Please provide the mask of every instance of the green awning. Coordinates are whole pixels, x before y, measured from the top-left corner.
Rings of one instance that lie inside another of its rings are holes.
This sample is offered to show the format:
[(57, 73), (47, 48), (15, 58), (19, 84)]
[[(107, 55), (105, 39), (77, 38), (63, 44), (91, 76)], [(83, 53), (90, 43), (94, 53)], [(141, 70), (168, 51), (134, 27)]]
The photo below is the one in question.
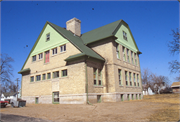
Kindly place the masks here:
[(18, 72), (18, 74), (22, 74), (23, 73), (31, 71), (30, 70), (30, 68), (26, 68), (28, 69), (24, 69)]

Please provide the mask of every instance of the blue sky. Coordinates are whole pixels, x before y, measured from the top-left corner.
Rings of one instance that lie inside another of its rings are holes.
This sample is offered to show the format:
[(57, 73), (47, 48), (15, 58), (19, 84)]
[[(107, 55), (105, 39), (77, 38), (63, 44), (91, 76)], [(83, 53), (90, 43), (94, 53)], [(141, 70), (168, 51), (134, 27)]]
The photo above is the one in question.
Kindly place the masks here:
[(72, 2), (54, 1), (52, 2), (48, 1), (44, 2), (32, 1), (25, 1), (18, 2), (6, 1), (2, 1), (1, 3), (1, 53), (6, 53), (10, 56), (16, 61), (12, 64), (14, 68), (14, 76), (12, 80), (19, 78), (21, 79), (21, 75), (16, 72), (20, 71), (28, 55), (43, 27), (47, 21), (51, 22), (62, 27), (66, 27), (66, 21), (74, 17), (75, 17), (81, 20), (81, 32), (83, 33), (110, 23), (122, 19), (129, 24), (129, 26), (139, 49), (142, 53), (140, 56), (140, 61), (141, 69), (148, 68), (154, 73), (161, 75), (168, 76), (172, 83), (174, 79), (178, 74), (170, 74), (168, 62), (175, 59), (179, 59), (178, 55), (173, 56), (169, 54), (167, 43), (173, 39), (171, 30), (179, 27), (179, 3), (176, 1), (162, 1), (158, 2), (154, 1), (149, 2), (141, 1), (137, 2), (129, 1), (116, 1), (112, 2), (108, 1), (104, 2), (92, 2), (88, 1)]

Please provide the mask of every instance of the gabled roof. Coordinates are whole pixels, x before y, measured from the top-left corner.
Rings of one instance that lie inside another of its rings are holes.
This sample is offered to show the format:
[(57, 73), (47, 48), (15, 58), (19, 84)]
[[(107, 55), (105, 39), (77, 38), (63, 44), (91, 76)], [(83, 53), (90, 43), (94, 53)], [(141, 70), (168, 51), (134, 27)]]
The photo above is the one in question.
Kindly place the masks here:
[(34, 45), (25, 62), (20, 72), (20, 73), (22, 72), (25, 65), (31, 53), (34, 49), (36, 46), (38, 42), (40, 37), (41, 37), (42, 33), (45, 28), (46, 25), (48, 24), (53, 28), (62, 36), (65, 38), (71, 43), (78, 49), (82, 52), (81, 53), (74, 55), (70, 56), (64, 60), (67, 61), (78, 57), (85, 56), (91, 57), (102, 61), (105, 61), (103, 57), (102, 57), (87, 46), (85, 45), (87, 45), (94, 42), (110, 37), (114, 37), (121, 25), (122, 24), (126, 25), (129, 30), (134, 42), (135, 46), (137, 47), (138, 51), (137, 53), (141, 54), (141, 53), (138, 48), (130, 30), (129, 26), (128, 25), (125, 21), (121, 20), (119, 20), (101, 27), (85, 33), (80, 37), (75, 35), (70, 31), (67, 30), (52, 23), (47, 21)]
[(122, 20), (119, 20), (114, 22), (101, 27), (85, 33), (84, 34), (83, 33), (81, 37), (84, 42), (85, 45), (86, 43), (86, 45), (99, 40), (112, 36), (114, 36), (114, 33), (113, 33), (116, 29)]
[(103, 58), (91, 49), (85, 45), (84, 45), (83, 41), (80, 37), (75, 35), (71, 32), (66, 30), (66, 29), (60, 27), (52, 23), (48, 22), (49, 24), (50, 25), (59, 33), (68, 40), (77, 48), (83, 53), (81, 54), (80, 52), (79, 56), (83, 54), (84, 55), (95, 58), (99, 60), (105, 61), (104, 60), (104, 58)]
[(172, 82), (174, 83), (170, 86), (173, 87), (180, 87), (180, 82)]

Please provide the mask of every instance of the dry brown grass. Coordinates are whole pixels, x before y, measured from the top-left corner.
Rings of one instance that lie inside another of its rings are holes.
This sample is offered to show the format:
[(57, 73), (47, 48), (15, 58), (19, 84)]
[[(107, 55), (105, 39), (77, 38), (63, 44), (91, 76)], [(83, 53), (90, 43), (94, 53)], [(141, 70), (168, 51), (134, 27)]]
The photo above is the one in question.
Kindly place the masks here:
[(97, 103), (92, 106), (93, 105), (75, 105), (53, 104), (27, 104), (27, 106), (22, 108), (12, 108), (9, 106), (6, 108), (2, 108), (0, 113), (13, 114), (27, 116), (31, 117), (40, 118), (48, 120), (52, 120), (56, 122), (61, 122), (70, 121), (68, 122), (77, 121), (101, 121), (99, 122), (106, 121), (123, 121), (121, 122), (128, 121), (136, 121), (140, 122), (145, 121), (175, 121), (177, 122), (179, 119), (179, 111), (180, 107), (179, 103), (180, 94), (163, 94), (159, 95), (154, 95), (144, 96), (143, 100), (135, 100), (127, 101), (112, 103)]
[(160, 94), (160, 95), (144, 96), (144, 99), (142, 101), (152, 102), (155, 103), (159, 103), (163, 105), (166, 105), (164, 106), (158, 110), (152, 115), (149, 117), (147, 118), (151, 121), (176, 121), (180, 119), (180, 94)]

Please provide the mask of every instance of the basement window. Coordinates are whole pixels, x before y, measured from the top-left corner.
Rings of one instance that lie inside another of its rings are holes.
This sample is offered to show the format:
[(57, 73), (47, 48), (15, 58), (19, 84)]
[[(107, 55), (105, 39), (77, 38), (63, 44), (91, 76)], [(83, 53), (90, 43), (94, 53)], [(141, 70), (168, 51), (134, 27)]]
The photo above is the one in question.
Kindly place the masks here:
[(54, 104), (59, 103), (59, 92), (53, 92), (53, 103), (56, 103)]
[(35, 104), (38, 104), (39, 102), (39, 98), (37, 96), (35, 99)]
[(124, 101), (124, 97), (123, 99), (124, 95), (122, 94), (119, 96), (121, 97), (121, 101)]
[(50, 39), (50, 33), (46, 34), (46, 41), (49, 41)]
[(101, 103), (101, 95), (97, 95), (97, 102), (100, 103)]

